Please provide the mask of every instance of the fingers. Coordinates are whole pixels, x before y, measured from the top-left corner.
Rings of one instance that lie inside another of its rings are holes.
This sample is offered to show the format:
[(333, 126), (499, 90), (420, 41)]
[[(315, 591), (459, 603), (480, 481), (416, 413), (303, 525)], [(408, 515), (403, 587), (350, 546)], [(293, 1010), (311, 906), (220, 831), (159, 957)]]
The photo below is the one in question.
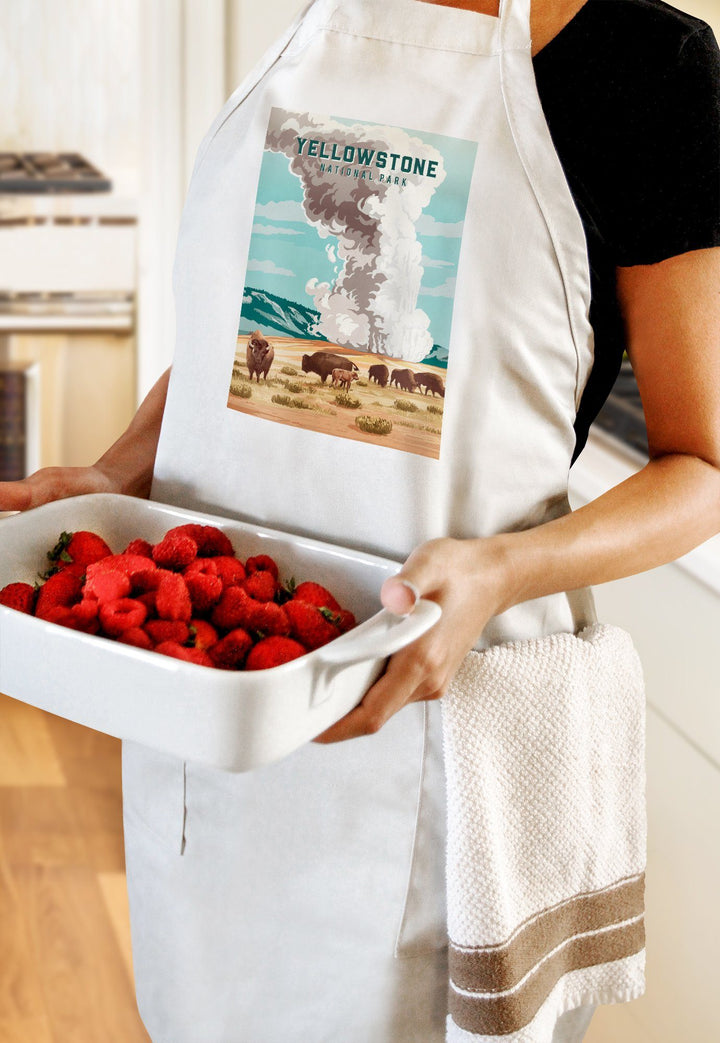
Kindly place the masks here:
[(439, 594), (446, 582), (452, 554), (456, 541), (448, 538), (443, 538), (430, 541), (417, 548), (407, 559), (397, 574), (387, 579), (382, 586), (380, 595), (383, 606), (400, 615), (406, 615), (411, 613), (420, 597), (434, 597)]
[(441, 683), (434, 681), (436, 674), (429, 670), (425, 659), (404, 651), (391, 657), (384, 675), (368, 690), (360, 704), (314, 740), (319, 743), (326, 744), (377, 733), (395, 713), (411, 702), (440, 698), (443, 693)]
[(399, 615), (406, 615), (411, 613), (421, 595), (419, 590), (415, 584), (408, 580), (395, 576), (385, 581), (381, 589), (381, 603), (391, 611)]
[(23, 511), (28, 509), (32, 504), (32, 499), (31, 488), (26, 481), (18, 481), (14, 482), (4, 482), (0, 483), (0, 511)]
[(0, 511), (24, 511), (55, 500), (86, 493), (110, 491), (108, 479), (96, 467), (50, 467), (39, 470), (23, 481), (0, 483)]

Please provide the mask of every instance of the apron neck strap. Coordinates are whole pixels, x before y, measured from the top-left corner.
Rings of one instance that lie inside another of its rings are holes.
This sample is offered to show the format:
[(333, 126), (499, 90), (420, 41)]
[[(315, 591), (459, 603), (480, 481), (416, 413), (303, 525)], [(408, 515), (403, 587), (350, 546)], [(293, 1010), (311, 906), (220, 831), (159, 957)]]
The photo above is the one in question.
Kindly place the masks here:
[(531, 49), (531, 29), (530, 24), (531, 0), (500, 0), (499, 16), (500, 20), (500, 36), (502, 49)]
[(316, 25), (374, 39), (386, 39), (449, 50), (460, 50), (479, 54), (496, 52), (500, 50), (531, 50), (530, 19), (531, 0), (500, 0), (499, 17), (495, 18), (471, 11), (461, 6), (438, 5), (418, 0), (316, 0), (306, 9), (303, 30), (300, 35), (303, 39), (311, 33)]

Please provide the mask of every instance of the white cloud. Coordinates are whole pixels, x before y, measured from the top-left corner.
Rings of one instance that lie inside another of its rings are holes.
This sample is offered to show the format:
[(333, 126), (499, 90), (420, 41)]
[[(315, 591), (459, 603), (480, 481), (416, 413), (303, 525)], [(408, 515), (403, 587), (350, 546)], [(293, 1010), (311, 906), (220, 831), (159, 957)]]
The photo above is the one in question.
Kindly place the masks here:
[(295, 236), (302, 235), (302, 232), (292, 229), (269, 225), (265, 225), (254, 223), (252, 231), (254, 235), (286, 235)]
[(416, 225), (416, 230), (419, 235), (433, 236), (443, 236), (447, 238), (458, 238), (462, 236), (464, 222), (448, 223), (436, 221), (433, 217), (427, 214), (422, 214), (419, 218)]
[(266, 274), (294, 277), (295, 273), (287, 269), (280, 268), (271, 260), (266, 260), (260, 261), (251, 259), (248, 264), (248, 271), (257, 271)]
[(436, 259), (423, 255), (421, 262), (425, 268), (453, 267), (453, 262)]
[(290, 200), (272, 201), (266, 204), (257, 204), (255, 212), (256, 216), (275, 221), (281, 221), (308, 224), (307, 216), (301, 202)]
[(453, 297), (455, 293), (456, 282), (456, 278), (450, 278), (438, 286), (429, 288), (421, 287), (419, 296)]

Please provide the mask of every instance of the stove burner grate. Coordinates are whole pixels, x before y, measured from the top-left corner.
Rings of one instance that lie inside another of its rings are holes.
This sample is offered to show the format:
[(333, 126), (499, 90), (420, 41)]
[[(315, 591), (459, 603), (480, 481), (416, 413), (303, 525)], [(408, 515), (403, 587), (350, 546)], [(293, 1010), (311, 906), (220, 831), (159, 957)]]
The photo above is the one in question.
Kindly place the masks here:
[(59, 152), (0, 152), (0, 193), (102, 192), (111, 190), (112, 182), (80, 154)]

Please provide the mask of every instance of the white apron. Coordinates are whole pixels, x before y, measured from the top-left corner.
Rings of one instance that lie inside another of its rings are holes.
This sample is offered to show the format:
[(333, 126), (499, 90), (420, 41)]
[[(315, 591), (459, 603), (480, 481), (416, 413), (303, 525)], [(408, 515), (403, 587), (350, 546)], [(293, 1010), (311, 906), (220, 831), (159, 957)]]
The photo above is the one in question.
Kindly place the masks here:
[[(573, 421), (592, 363), (589, 270), (583, 228), (550, 137), (535, 86), (529, 34), (529, 0), (504, 0), (500, 19), (412, 0), (316, 0), (231, 97), (200, 146), (181, 227), (174, 275), (178, 339), (151, 495), (155, 499), (227, 514), (402, 560), (416, 545), (437, 536), (472, 537), (534, 526), (568, 511), (567, 480), (574, 443)], [(438, 1043), (445, 1038), (447, 971), (444, 871), (444, 787), (439, 704), (411, 704), (377, 735), (329, 747), (310, 744), (281, 763), (243, 776), (217, 771), (123, 743), (124, 824), (138, 1009), (155, 1043)], [(596, 619), (588, 590), (527, 601), (492, 619), (476, 646), (578, 629)], [(248, 382), (247, 340), (255, 330), (275, 349), (266, 380)], [(327, 355), (333, 368), (349, 374), (348, 405), (337, 404)]]

